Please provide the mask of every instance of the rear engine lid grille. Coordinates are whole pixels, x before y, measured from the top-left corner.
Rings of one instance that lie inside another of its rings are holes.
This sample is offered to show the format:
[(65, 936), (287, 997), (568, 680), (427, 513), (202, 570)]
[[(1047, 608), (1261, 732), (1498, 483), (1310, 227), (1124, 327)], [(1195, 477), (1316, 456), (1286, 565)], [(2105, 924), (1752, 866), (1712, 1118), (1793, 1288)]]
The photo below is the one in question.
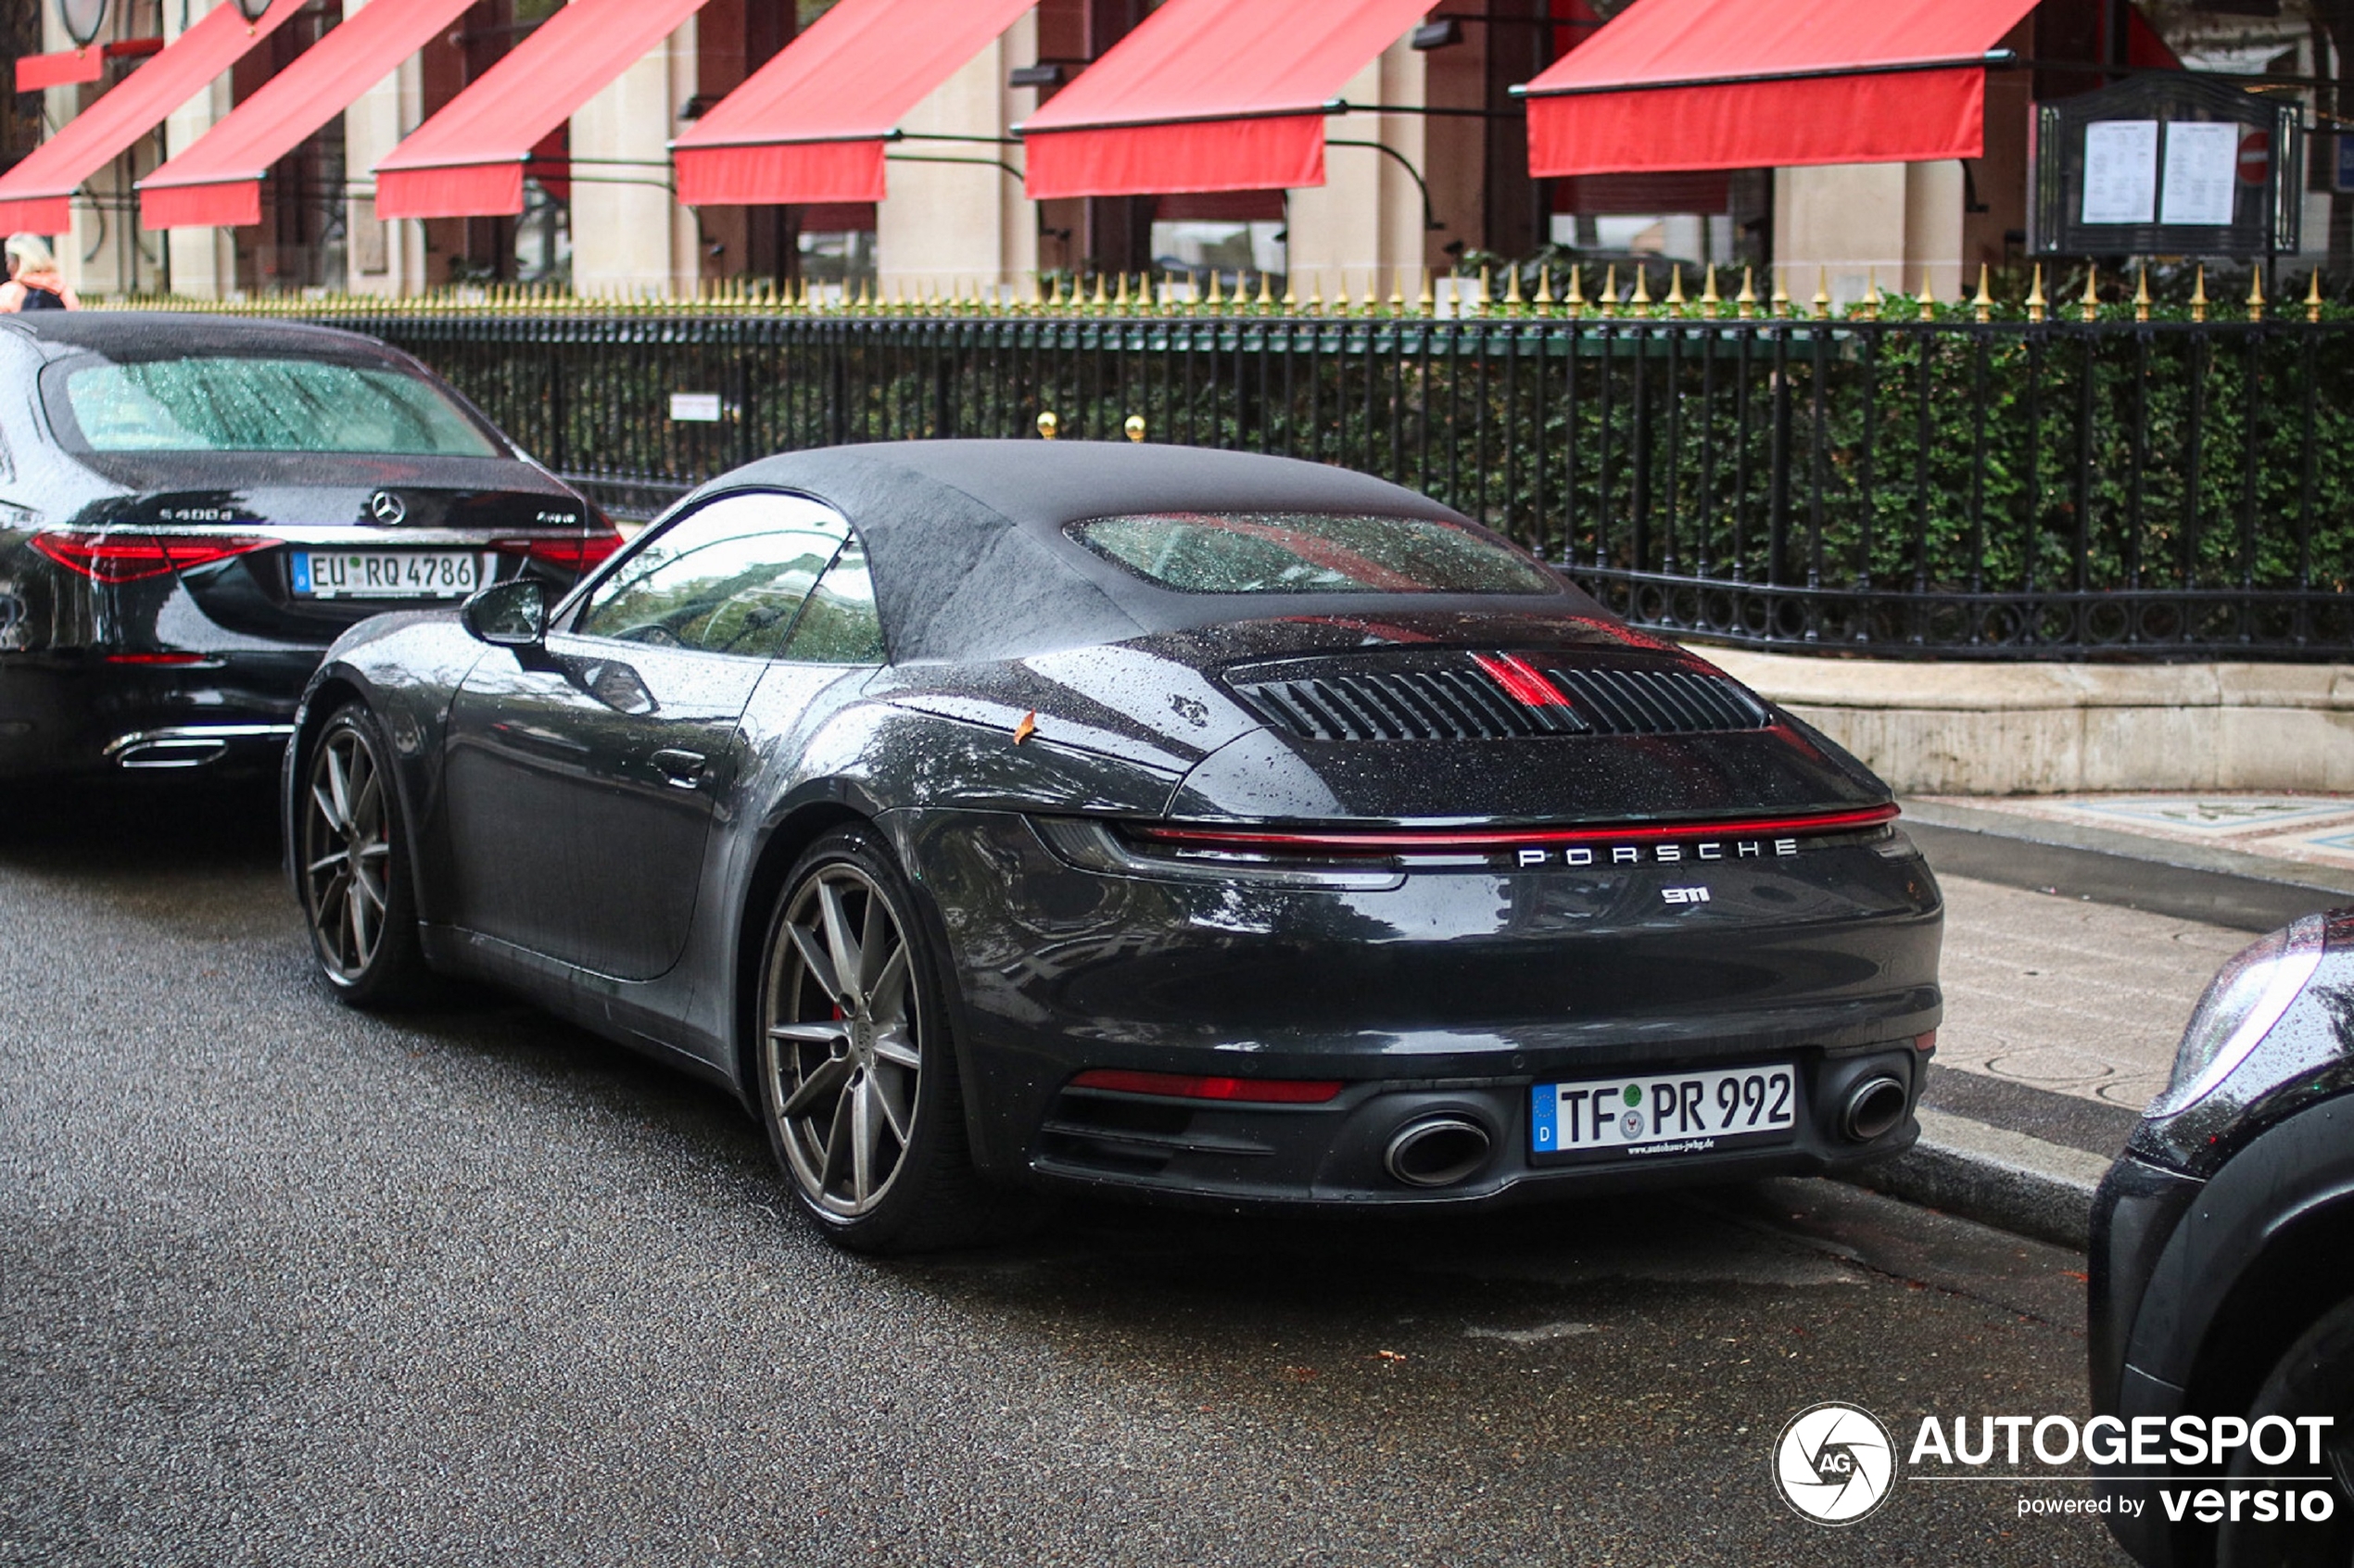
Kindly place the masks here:
[(1654, 736), (1764, 729), (1771, 721), (1767, 710), (1743, 689), (1726, 677), (1682, 670), (1560, 666), (1543, 655), (1456, 653), (1417, 658), (1412, 667), (1237, 672), (1229, 681), (1236, 694), (1268, 723), (1297, 737), (1319, 740), (1504, 740), (1554, 736)]
[(1617, 735), (1701, 733), (1766, 728), (1770, 717), (1761, 703), (1730, 679), (1686, 671), (1549, 668), (1544, 672), (1552, 686), (1565, 693), (1596, 733)]

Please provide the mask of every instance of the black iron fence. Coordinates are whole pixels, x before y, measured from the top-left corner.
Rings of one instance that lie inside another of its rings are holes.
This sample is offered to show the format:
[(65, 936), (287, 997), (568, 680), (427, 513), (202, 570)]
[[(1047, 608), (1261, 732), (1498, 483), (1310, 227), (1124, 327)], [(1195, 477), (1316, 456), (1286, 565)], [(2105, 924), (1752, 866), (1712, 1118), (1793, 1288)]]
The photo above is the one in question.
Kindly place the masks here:
[(1145, 439), (1290, 454), (1372, 472), (1433, 495), (1540, 550), (1635, 622), (1673, 633), (1766, 647), (1952, 657), (2345, 657), (2354, 634), (2354, 321), (1987, 320), (1951, 308), (1909, 319), (1605, 318), (948, 313), (929, 316), (682, 309), (323, 311), (320, 317), (389, 339), (438, 369), (532, 451), (618, 512), (644, 514), (698, 480), (769, 451), (906, 436), (1036, 436), (1041, 414), (1054, 414), (1063, 438), (1119, 439), (1138, 420)]

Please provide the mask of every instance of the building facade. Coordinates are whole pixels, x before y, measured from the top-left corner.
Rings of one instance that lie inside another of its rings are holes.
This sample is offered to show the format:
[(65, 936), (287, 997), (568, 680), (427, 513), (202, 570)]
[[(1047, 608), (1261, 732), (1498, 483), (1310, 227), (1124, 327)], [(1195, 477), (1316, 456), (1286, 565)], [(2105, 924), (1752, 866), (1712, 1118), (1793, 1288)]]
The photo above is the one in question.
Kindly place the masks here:
[[(1062, 275), (1137, 274), (1329, 297), (1521, 259), (1777, 266), (1791, 292), (1853, 299), (1869, 287), (1953, 295), (2025, 256), (2034, 106), (2141, 71), (2191, 65), (2239, 74), (2261, 90), (2332, 105), (2338, 61), (2328, 28), (2284, 0), (2267, 19), (2136, 10), (2127, 0), (2041, 0), (2001, 41), (2014, 67), (1986, 71), (1981, 158), (1532, 177), (1521, 87), (1581, 46), (1628, 7), (1572, 0), (1440, 0), (1347, 78), (1324, 123), (1324, 183), (1291, 188), (1030, 198), (1021, 125), (1163, 8), (1156, 0), (1039, 0), (892, 122), (880, 200), (687, 206), (677, 199), (670, 144), (821, 20), (833, 0), (706, 0), (654, 46), (612, 76), (531, 151), (519, 213), (387, 219), (376, 210), (376, 165), (555, 15), (556, 0), (480, 0), (268, 168), (258, 224), (144, 228), (136, 188), (366, 6), (403, 0), (285, 0), (291, 17), (77, 186), (60, 259), (84, 295), (173, 293), (204, 298), (300, 289), (402, 296), (469, 282), (549, 285), (588, 294), (679, 296), (715, 285), (868, 289), (885, 297), (1027, 289)], [(110, 0), (99, 41), (123, 46), (96, 80), (19, 98), (0, 149), (10, 162), (136, 76), (222, 0)], [(2347, 197), (2335, 194), (2335, 137), (2322, 136), (2307, 183), (2303, 249), (2313, 259), (2345, 240)], [(60, 57), (76, 49), (66, 6), (86, 19), (95, 0), (19, 0), (14, 45)]]

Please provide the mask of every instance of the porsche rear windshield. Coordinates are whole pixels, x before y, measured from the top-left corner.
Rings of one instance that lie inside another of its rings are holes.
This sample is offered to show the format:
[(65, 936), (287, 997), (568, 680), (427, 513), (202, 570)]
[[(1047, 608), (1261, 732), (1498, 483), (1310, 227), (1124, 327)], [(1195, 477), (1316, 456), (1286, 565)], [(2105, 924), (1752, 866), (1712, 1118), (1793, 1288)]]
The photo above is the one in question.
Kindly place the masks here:
[(1153, 582), (1180, 592), (1205, 594), (1396, 593), (1406, 594), (1531, 594), (1558, 592), (1557, 583), (1537, 565), (1512, 550), (1445, 521), (1388, 515), (1240, 512), (1120, 515), (1075, 523), (1066, 531), (1087, 548)]
[(395, 365), (329, 359), (220, 353), (74, 363), (64, 370), (61, 411), (52, 384), (52, 411), (66, 412), (82, 449), (95, 452), (290, 452), (471, 457), (502, 456), (483, 431), (433, 384)]

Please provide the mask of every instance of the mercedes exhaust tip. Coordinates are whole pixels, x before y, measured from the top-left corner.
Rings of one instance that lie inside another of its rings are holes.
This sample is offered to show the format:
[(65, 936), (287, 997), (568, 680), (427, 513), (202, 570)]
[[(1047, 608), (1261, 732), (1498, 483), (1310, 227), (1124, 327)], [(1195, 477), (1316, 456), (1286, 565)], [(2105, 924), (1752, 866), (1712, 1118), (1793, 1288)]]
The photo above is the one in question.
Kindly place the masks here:
[(1849, 1091), (1841, 1110), (1839, 1125), (1841, 1135), (1855, 1143), (1868, 1143), (1882, 1137), (1901, 1124), (1907, 1110), (1908, 1094), (1905, 1085), (1893, 1076), (1879, 1075), (1864, 1080)]
[(1424, 1188), (1436, 1188), (1454, 1184), (1475, 1173), (1487, 1161), (1493, 1144), (1488, 1131), (1477, 1122), (1460, 1116), (1433, 1116), (1409, 1122), (1391, 1138), (1385, 1154), (1385, 1168), (1393, 1178), (1404, 1184)]

